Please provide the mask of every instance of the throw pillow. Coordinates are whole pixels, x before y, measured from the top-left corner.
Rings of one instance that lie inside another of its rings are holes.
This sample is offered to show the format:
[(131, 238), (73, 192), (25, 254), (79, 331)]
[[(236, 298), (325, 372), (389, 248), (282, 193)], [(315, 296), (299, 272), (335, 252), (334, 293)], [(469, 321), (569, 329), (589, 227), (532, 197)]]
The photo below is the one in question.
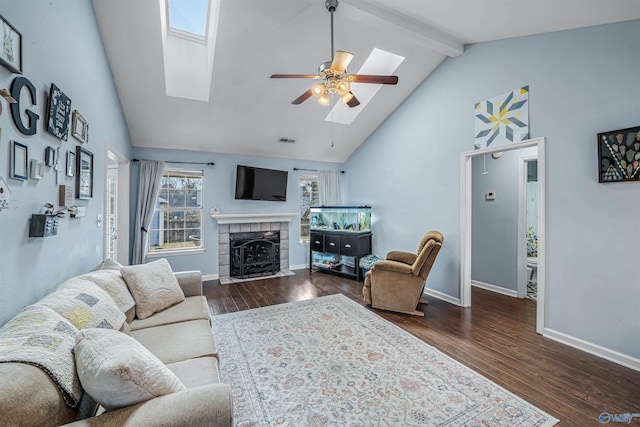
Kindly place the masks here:
[(176, 279), (167, 260), (161, 259), (150, 263), (131, 266), (123, 266), (120, 271), (136, 303), (136, 314), (139, 319), (144, 319), (150, 316), (154, 313), (165, 309), (184, 300), (185, 296)]
[(98, 403), (108, 411), (136, 404), (163, 395), (186, 390), (181, 381), (155, 356), (134, 339), (127, 335), (117, 331), (102, 329), (87, 329), (79, 331), (75, 339), (75, 359), (78, 376), (83, 389)]
[(125, 321), (125, 315), (110, 296), (92, 282), (75, 277), (66, 281), (55, 290), (37, 303), (48, 307), (68, 320), (78, 329), (99, 327), (100, 328), (120, 329)]

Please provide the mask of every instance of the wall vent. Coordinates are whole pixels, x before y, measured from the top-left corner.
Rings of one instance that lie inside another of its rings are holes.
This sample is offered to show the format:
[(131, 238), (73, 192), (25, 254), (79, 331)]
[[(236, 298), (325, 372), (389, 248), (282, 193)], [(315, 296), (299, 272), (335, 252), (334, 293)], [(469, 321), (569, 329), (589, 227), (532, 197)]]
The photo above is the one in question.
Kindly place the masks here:
[(284, 143), (295, 143), (295, 139), (285, 138), (281, 138), (277, 141), (279, 142)]

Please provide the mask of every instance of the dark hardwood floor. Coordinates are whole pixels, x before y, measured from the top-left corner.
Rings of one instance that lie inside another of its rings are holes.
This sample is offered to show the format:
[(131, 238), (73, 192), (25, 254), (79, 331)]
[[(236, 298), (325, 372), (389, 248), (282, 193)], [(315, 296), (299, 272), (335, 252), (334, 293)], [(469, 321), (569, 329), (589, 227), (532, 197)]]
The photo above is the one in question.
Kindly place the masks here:
[[(420, 304), (418, 309), (425, 313), (425, 317), (417, 317), (378, 310), (374, 312), (560, 420), (559, 426), (599, 426), (599, 414), (606, 412), (613, 414), (640, 413), (640, 373), (538, 335), (535, 331), (536, 306), (534, 301), (516, 299), (492, 292), (474, 288), (472, 292), (473, 307), (463, 308), (432, 298), (428, 305)], [(362, 284), (349, 279), (319, 272), (310, 273), (306, 270), (296, 270), (294, 276), (258, 280), (222, 286), (218, 281), (205, 282), (204, 289), (212, 314), (220, 314), (340, 293), (363, 305), (361, 292)], [(634, 418), (631, 424), (640, 424), (640, 418)]]

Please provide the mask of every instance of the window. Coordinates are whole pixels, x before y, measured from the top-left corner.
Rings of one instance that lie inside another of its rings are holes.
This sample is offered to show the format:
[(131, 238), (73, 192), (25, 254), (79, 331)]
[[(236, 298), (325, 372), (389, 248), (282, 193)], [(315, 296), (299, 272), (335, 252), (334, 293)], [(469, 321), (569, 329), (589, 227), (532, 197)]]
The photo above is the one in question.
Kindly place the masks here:
[(208, 0), (168, 0), (168, 11), (169, 27), (181, 31), (199, 36), (203, 38), (206, 36), (207, 16), (209, 4)]
[(318, 183), (317, 176), (300, 176), (300, 213), (301, 211), (300, 220), (300, 243), (309, 243), (310, 237), (310, 206), (316, 206), (319, 204)]
[(203, 249), (202, 234), (203, 213), (202, 194), (203, 170), (185, 170), (165, 168), (161, 183), (161, 187), (149, 231), (149, 253), (186, 252)]

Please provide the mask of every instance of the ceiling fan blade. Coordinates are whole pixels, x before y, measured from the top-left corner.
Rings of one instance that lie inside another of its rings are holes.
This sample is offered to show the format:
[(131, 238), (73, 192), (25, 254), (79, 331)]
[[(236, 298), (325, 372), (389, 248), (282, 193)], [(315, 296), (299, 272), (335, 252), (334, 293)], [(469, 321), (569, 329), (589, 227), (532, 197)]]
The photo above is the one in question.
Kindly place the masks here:
[(312, 96), (312, 91), (313, 90), (309, 89), (300, 96), (293, 101), (292, 102), (293, 105), (299, 105), (310, 97)]
[(398, 83), (398, 77), (396, 76), (367, 75), (355, 75), (356, 74), (348, 76), (353, 78), (353, 80), (349, 79), (356, 83), (368, 83), (381, 84), (394, 85)]
[(344, 73), (347, 67), (352, 60), (354, 56), (353, 54), (348, 52), (342, 51), (336, 51), (333, 61), (331, 65), (331, 70), (341, 73)]
[(352, 108), (357, 106), (361, 104), (360, 103), (359, 101), (352, 92), (350, 92), (351, 96), (352, 94), (353, 96), (347, 103), (348, 106)]
[(322, 78), (318, 75), (298, 74), (274, 74), (269, 77), (271, 78), (300, 78), (313, 79), (317, 79)]

